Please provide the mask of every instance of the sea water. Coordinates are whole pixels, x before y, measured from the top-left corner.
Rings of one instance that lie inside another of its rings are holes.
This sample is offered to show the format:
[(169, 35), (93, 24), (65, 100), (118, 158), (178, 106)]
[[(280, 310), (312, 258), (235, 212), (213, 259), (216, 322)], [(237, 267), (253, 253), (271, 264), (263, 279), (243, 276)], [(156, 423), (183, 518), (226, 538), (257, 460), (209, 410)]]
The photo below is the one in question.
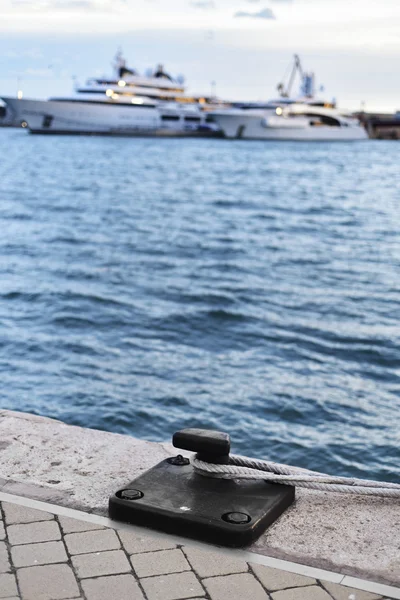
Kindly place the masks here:
[(216, 428), (231, 433), (233, 451), (334, 473), (397, 481), (400, 474), (399, 410), (400, 406), (400, 145), (394, 142), (324, 143), (251, 142), (203, 139), (157, 139), (57, 136), (33, 136), (22, 130), (0, 129), (0, 407), (54, 417), (69, 423), (155, 440), (168, 440), (174, 431), (186, 427)]

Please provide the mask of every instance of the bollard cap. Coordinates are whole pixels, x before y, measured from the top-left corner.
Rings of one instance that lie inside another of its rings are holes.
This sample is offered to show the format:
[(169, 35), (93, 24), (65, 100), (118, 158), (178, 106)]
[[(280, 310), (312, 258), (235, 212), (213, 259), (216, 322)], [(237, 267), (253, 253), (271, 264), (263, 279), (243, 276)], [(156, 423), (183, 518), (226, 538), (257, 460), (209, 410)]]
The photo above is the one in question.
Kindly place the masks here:
[(230, 438), (229, 434), (223, 432), (203, 429), (191, 428), (176, 432), (173, 436), (172, 442), (174, 447), (191, 451), (196, 452), (202, 455), (212, 456), (215, 455), (215, 457), (229, 456), (230, 448)]

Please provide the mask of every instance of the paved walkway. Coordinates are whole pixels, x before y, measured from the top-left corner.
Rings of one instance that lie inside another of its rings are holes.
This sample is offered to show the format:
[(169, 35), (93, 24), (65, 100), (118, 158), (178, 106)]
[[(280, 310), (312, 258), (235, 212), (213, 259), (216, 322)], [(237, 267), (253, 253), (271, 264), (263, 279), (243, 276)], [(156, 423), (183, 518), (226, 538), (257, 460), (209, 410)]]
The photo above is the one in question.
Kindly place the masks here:
[(196, 546), (176, 544), (171, 537), (144, 534), (128, 527), (115, 529), (96, 523), (92, 515), (87, 515), (88, 520), (76, 519), (64, 514), (43, 511), (13, 502), (1, 501), (0, 509), (0, 599), (5, 600), (199, 600), (376, 600), (390, 597), (363, 591), (254, 563), (250, 564), (229, 553), (210, 552)]

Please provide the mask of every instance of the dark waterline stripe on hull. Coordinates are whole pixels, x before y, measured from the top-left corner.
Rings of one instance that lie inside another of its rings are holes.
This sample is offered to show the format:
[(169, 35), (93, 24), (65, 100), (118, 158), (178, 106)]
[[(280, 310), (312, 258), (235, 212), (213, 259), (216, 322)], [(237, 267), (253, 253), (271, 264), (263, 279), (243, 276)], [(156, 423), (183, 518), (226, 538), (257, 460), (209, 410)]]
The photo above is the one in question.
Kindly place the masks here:
[(36, 135), (66, 135), (107, 136), (132, 137), (148, 137), (167, 138), (165, 139), (182, 137), (189, 138), (195, 138), (199, 137), (206, 138), (218, 138), (225, 137), (219, 132), (190, 131), (192, 132), (159, 130), (151, 131), (141, 131), (137, 132), (133, 131), (115, 131), (95, 132), (91, 131), (65, 130), (31, 130), (30, 128), (29, 133)]

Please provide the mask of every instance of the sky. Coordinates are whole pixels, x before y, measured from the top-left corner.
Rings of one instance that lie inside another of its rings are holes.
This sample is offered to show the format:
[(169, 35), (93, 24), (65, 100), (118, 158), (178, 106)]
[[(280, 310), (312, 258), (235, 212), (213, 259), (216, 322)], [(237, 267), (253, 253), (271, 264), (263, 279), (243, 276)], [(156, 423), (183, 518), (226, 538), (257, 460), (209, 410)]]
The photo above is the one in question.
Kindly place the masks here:
[(87, 78), (111, 73), (111, 62), (118, 48), (122, 49), (128, 64), (142, 72), (161, 62), (172, 75), (184, 75), (189, 92), (208, 95), (213, 88), (223, 99), (246, 100), (266, 100), (276, 95), (276, 86), (287, 74), (295, 53), (300, 55), (304, 69), (315, 73), (318, 87), (323, 86), (321, 94), (328, 99), (336, 98), (342, 108), (359, 109), (363, 102), (367, 110), (400, 111), (400, 0), (0, 0), (0, 96), (15, 95), (18, 88), (22, 89), (25, 97), (43, 98), (71, 93), (75, 81), (82, 85)]

